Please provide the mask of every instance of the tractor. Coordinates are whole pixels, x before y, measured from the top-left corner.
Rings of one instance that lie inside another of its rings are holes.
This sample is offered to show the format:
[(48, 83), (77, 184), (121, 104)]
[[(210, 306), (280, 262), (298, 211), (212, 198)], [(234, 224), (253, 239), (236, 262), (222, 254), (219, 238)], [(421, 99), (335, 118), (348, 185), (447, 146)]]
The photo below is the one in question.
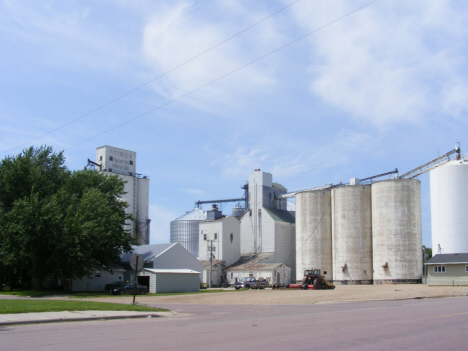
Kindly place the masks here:
[(308, 269), (304, 271), (304, 277), (302, 280), (301, 284), (290, 284), (289, 287), (291, 289), (316, 290), (323, 289), (333, 289), (336, 287), (332, 283), (328, 283), (322, 275), (320, 269), (315, 269), (311, 268), (313, 269)]

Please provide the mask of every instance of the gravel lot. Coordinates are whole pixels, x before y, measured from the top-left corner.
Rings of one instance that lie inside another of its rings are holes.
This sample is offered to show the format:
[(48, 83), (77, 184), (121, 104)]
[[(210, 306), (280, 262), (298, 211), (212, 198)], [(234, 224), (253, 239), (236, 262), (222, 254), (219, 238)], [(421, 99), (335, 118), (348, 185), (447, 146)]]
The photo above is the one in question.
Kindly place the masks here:
[[(270, 289), (237, 291), (231, 290), (227, 292), (165, 296), (136, 296), (137, 303), (166, 304), (195, 304), (218, 305), (295, 305), (357, 301), (384, 300), (426, 298), (468, 296), (468, 286), (460, 287), (430, 287), (424, 284), (384, 284), (382, 285), (339, 285), (333, 290), (306, 290), (274, 290)], [(132, 296), (118, 296), (109, 298), (95, 298), (94, 301), (130, 303), (134, 300)]]

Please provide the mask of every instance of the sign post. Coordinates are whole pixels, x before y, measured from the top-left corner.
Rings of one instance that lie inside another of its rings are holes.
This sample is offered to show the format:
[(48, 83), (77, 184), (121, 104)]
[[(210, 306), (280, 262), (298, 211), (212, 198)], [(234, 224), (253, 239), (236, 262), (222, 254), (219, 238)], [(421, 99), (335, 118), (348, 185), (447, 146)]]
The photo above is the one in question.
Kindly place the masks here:
[(133, 254), (130, 259), (130, 264), (131, 268), (133, 268), (135, 272), (135, 281), (133, 282), (134, 286), (133, 293), (133, 305), (135, 305), (135, 301), (136, 289), (138, 281), (137, 277), (138, 271), (139, 271), (143, 268), (144, 262), (143, 257), (139, 254)]

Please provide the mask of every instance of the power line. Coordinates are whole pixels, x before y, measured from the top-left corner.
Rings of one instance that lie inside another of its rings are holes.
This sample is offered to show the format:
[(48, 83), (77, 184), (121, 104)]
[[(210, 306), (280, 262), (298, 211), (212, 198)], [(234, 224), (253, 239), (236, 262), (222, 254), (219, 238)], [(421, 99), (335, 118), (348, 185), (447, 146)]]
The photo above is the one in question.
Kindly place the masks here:
[(28, 141), (22, 144), (16, 146), (10, 149), (3, 151), (5, 153), (30, 143), (50, 134), (67, 126), (102, 109), (123, 98), (142, 88), (174, 71), (183, 66), (195, 60), (205, 54), (213, 50), (236, 37), (254, 27), (260, 24), (268, 19), (290, 7), (295, 4), (302, 0), (297, 0), (282, 8), (264, 18), (257, 22), (247, 27), (217, 44), (178, 65), (154, 78), (107, 102), (84, 114), (62, 125)]
[(105, 131), (95, 135), (69, 147), (64, 149), (65, 150), (75, 147), (98, 137), (116, 129), (133, 121), (151, 113), (160, 109), (189, 95), (231, 75), (263, 59), (305, 38), (337, 22), (380, 0), (374, 0), (324, 25), (315, 29), (312, 31), (270, 52), (261, 56), (256, 59), (233, 70), (194, 89), (166, 102), (154, 108), (132, 118), (124, 122)]

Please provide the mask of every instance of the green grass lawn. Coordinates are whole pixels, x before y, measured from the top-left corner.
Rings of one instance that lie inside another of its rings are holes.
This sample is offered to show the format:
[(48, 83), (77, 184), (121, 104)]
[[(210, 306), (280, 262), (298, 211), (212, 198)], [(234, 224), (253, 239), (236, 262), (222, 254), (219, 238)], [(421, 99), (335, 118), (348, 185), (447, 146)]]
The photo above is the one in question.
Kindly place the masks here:
[[(11, 295), (16, 296), (35, 297), (60, 296), (83, 299), (87, 298), (110, 297), (108, 296), (117, 297), (125, 297), (130, 295), (113, 295), (108, 292), (101, 291), (95, 292), (74, 292), (52, 291), (34, 291), (30, 290), (14, 291), (0, 291), (0, 295)], [(205, 290), (203, 289), (199, 292), (177, 293), (165, 293), (151, 294), (153, 293), (142, 295), (145, 296), (168, 296), (172, 295), (193, 294), (219, 293), (222, 292), (233, 292), (236, 290)]]
[(52, 300), (30, 299), (14, 299), (12, 300), (0, 300), (0, 314), (18, 313), (39, 312), (78, 311), (95, 310), (104, 311), (142, 311), (155, 312), (168, 311), (167, 309), (155, 308), (142, 305), (132, 305), (116, 303), (109, 303), (88, 301), (66, 300)]

